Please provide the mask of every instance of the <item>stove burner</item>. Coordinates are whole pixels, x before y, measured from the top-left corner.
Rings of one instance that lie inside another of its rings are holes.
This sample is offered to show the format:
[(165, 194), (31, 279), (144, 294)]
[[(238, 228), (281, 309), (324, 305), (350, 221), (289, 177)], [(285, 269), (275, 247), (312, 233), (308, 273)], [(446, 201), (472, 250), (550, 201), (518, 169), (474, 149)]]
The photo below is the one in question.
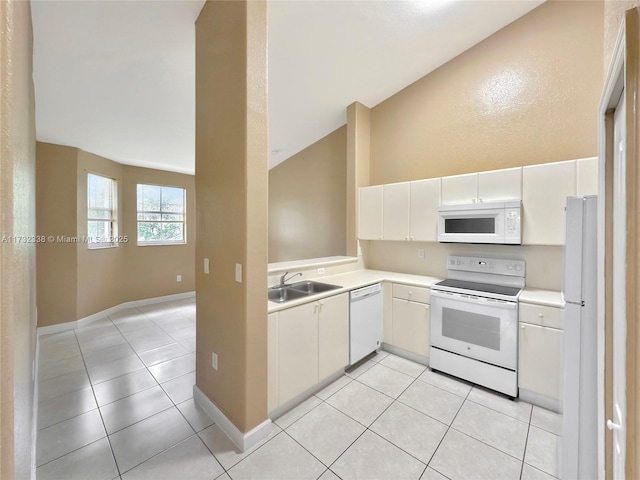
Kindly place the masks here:
[(487, 294), (494, 294), (515, 297), (517, 296), (521, 289), (518, 287), (503, 286), (491, 284), (473, 282), (453, 279), (447, 279), (435, 284), (434, 286), (439, 286), (455, 288), (469, 291), (470, 293), (475, 292), (481, 292)]

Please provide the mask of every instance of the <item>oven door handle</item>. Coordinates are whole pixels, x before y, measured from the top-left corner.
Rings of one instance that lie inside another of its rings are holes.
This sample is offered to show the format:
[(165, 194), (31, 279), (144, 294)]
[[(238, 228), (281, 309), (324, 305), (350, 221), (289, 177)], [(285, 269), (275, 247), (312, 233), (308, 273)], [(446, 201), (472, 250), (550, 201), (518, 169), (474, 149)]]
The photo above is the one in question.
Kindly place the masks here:
[(449, 293), (431, 289), (431, 298), (440, 298), (456, 302), (461, 302), (475, 305), (479, 305), (509, 310), (517, 310), (518, 303), (514, 302), (492, 300), (482, 297), (471, 295), (465, 296), (455, 293)]

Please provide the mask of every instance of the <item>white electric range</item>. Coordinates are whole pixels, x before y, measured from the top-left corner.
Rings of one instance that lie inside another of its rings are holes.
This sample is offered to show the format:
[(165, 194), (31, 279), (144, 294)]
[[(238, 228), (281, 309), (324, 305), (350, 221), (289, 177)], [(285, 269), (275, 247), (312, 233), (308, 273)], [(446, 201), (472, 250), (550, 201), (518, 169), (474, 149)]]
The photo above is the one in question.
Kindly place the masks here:
[(447, 260), (448, 278), (431, 286), (431, 324), (430, 367), (514, 397), (518, 396), (517, 379), (518, 325), (518, 298), (525, 283), (525, 261), (479, 257), (449, 256)]

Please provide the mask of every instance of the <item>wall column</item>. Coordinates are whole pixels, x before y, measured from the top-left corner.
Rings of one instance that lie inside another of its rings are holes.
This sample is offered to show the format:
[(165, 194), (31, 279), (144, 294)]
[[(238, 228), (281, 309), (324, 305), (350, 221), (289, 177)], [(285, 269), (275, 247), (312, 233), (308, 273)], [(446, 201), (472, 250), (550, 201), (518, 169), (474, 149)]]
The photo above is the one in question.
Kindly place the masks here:
[[(266, 1), (207, 1), (196, 22), (196, 279), (197, 331), (196, 360), (196, 386), (241, 432), (247, 432), (267, 420), (267, 267), (268, 171), (266, 63), (267, 55)], [(218, 354), (218, 370), (212, 369), (212, 351)], [(204, 274), (203, 262), (206, 257), (210, 263), (210, 274)], [(240, 283), (236, 277), (238, 268), (242, 269)]]
[(357, 256), (357, 223), (358, 201), (358, 188), (370, 185), (370, 169), (369, 165), (370, 153), (370, 109), (359, 102), (355, 102), (347, 107), (347, 168), (346, 227), (346, 256)]

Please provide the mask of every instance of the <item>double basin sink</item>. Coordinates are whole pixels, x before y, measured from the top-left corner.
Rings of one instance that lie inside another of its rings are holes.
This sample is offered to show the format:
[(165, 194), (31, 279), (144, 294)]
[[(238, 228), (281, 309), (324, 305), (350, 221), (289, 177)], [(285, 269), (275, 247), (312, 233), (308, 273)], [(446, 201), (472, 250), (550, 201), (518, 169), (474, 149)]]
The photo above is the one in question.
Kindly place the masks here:
[(268, 299), (273, 302), (282, 303), (310, 296), (316, 294), (338, 289), (343, 288), (340, 286), (312, 281), (303, 281), (287, 285), (268, 288)]

